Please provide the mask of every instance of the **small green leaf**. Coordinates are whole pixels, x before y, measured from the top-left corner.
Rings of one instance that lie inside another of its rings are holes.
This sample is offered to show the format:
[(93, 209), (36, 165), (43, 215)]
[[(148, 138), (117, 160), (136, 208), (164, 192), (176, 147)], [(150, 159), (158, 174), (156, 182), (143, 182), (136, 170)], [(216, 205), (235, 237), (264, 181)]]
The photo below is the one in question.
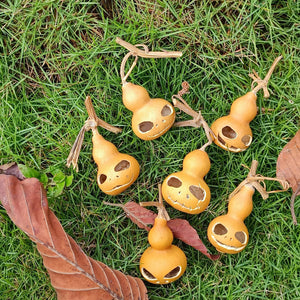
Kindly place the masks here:
[(34, 169), (21, 164), (18, 164), (18, 166), (23, 175), (27, 178), (31, 178), (33, 177), (39, 179), (40, 179), (40, 178), (42, 174), (38, 171)]
[(65, 181), (65, 177), (66, 177), (64, 173), (61, 171), (58, 172), (54, 175), (53, 180), (55, 183), (61, 183)]
[(62, 192), (65, 186), (65, 181), (59, 183), (55, 186), (54, 187), (54, 197), (55, 197), (59, 196)]
[(66, 176), (65, 181), (65, 186), (68, 187), (72, 184), (73, 178), (74, 177), (73, 174), (69, 176)]
[(45, 188), (48, 182), (48, 178), (46, 174), (44, 173), (42, 173), (39, 180), (40, 180), (41, 184), (42, 183)]

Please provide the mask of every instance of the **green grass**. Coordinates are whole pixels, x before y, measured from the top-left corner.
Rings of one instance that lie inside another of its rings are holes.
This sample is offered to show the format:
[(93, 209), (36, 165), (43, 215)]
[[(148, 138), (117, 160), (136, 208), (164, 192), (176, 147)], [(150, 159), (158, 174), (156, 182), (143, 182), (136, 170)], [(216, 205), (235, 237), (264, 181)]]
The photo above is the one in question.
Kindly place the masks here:
[[(46, 173), (58, 168), (66, 174), (74, 174), (73, 184), (58, 197), (49, 199), (49, 204), (69, 234), (76, 240), (87, 254), (127, 274), (140, 276), (138, 269), (139, 258), (147, 246), (147, 233), (128, 220), (119, 208), (104, 206), (102, 202), (152, 201), (158, 198), (157, 186), (168, 174), (180, 170), (183, 156), (207, 142), (202, 129), (174, 128), (156, 141), (142, 141), (133, 134), (130, 126), (131, 114), (122, 104), (119, 68), (126, 51), (114, 42), (117, 35), (132, 43), (144, 43), (154, 50), (164, 49), (183, 51), (182, 59), (140, 59), (130, 78), (132, 82), (143, 85), (152, 96), (169, 99), (180, 90), (182, 80), (188, 81), (192, 89), (185, 98), (195, 110), (201, 110), (208, 123), (228, 113), (233, 100), (249, 91), (252, 81), (247, 75), (254, 68), (263, 78), (276, 56), (283, 55), (270, 80), (271, 97), (264, 100), (260, 91), (258, 95), (258, 107), (272, 110), (265, 113), (260, 112), (251, 123), (255, 141), (247, 151), (239, 154), (229, 153), (212, 145), (207, 150), (213, 164), (205, 180), (211, 189), (212, 199), (208, 209), (198, 216), (189, 216), (167, 207), (170, 216), (185, 218), (194, 226), (211, 252), (216, 253), (206, 238), (206, 229), (212, 219), (226, 211), (228, 195), (248, 174), (241, 164), (250, 165), (253, 158), (259, 161), (258, 172), (266, 176), (275, 177), (277, 155), (299, 128), (300, 95), (299, 90), (299, 39), (300, 9), (298, 1), (187, 1), (160, 0), (156, 1), (114, 1), (114, 6), (108, 1), (22, 1), (13, 0), (0, 3), (0, 164), (16, 161)], [(291, 195), (290, 191), (280, 194), (273, 194), (265, 201), (257, 192), (254, 196), (254, 211), (245, 221), (250, 233), (250, 242), (244, 251), (236, 255), (222, 255), (219, 261), (213, 262), (191, 247), (175, 241), (186, 253), (189, 267), (181, 280), (166, 286), (153, 286), (146, 283), (151, 299), (300, 299), (300, 254), (299, 227), (292, 224), (289, 202)], [(102, 193), (96, 185), (96, 167), (91, 156), (91, 133), (87, 133), (79, 161), (79, 174), (64, 166), (73, 141), (87, 117), (83, 101), (87, 94), (91, 95), (98, 115), (106, 121), (123, 129), (122, 133), (117, 135), (100, 129), (104, 137), (113, 142), (121, 151), (134, 155), (141, 164), (141, 173), (136, 183), (121, 195), (113, 198)], [(10, 220), (4, 209), (0, 208), (0, 299), (56, 299), (55, 293), (35, 246)], [(295, 201), (296, 212), (299, 217), (299, 201)], [(178, 119), (185, 119), (184, 114), (178, 114)]]

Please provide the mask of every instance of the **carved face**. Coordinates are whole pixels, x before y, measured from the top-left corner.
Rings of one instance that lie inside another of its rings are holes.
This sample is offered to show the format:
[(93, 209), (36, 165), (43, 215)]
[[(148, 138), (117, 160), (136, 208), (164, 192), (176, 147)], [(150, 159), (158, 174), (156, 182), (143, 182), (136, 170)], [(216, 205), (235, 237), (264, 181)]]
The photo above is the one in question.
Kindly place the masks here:
[(211, 194), (209, 188), (202, 178), (195, 177), (183, 171), (179, 171), (181, 172), (174, 173), (168, 176), (164, 181), (162, 185), (162, 191), (163, 197), (165, 201), (176, 209), (190, 214), (197, 214), (205, 210), (208, 205), (210, 201)]
[(246, 150), (250, 145), (252, 141), (252, 132), (248, 122), (242, 123), (238, 120), (229, 115), (218, 119), (210, 126), (216, 137), (214, 141), (217, 145), (226, 150), (233, 152), (240, 152)]
[(187, 263), (186, 257), (184, 253), (181, 249), (174, 245), (164, 250), (157, 250), (151, 247), (147, 248), (143, 254), (140, 260), (140, 269), (141, 273), (145, 279), (149, 282), (153, 284), (165, 284), (170, 283), (176, 280), (182, 276), (186, 269)]
[(105, 193), (111, 195), (116, 195), (120, 193), (130, 186), (137, 178), (140, 170), (139, 165), (135, 158), (129, 155), (117, 152), (118, 153), (98, 166), (97, 182), (100, 189)]
[(132, 123), (132, 128), (135, 134), (140, 138), (144, 140), (152, 140), (158, 138), (171, 128), (175, 120), (175, 111), (173, 106), (167, 101), (163, 99), (152, 99), (144, 105), (139, 109), (133, 112)]
[(224, 215), (216, 218), (210, 223), (207, 232), (208, 238), (211, 243), (218, 251), (230, 254), (234, 254), (239, 252), (243, 250), (246, 246), (248, 242), (249, 238), (249, 234), (247, 229), (243, 221), (233, 218), (229, 215)]

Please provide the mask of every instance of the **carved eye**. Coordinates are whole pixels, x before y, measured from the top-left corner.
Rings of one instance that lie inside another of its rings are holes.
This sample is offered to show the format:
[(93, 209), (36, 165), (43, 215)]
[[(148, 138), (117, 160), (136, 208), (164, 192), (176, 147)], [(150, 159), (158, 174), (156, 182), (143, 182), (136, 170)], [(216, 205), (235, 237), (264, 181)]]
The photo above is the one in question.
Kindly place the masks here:
[(167, 274), (164, 277), (164, 279), (171, 279), (176, 277), (180, 274), (181, 270), (181, 268), (182, 267), (178, 266), (172, 270)]
[(98, 183), (101, 184), (102, 184), (106, 181), (107, 177), (105, 174), (100, 174), (98, 177)]
[(117, 172), (122, 171), (128, 169), (130, 166), (130, 162), (126, 160), (123, 160), (121, 161), (116, 165), (114, 169), (116, 173)]
[(218, 225), (217, 223), (213, 229), (213, 232), (218, 235), (223, 235), (227, 233), (228, 231), (226, 227), (220, 223), (218, 223)]
[(242, 231), (238, 231), (240, 232), (236, 232), (235, 235), (236, 239), (242, 243), (243, 244), (245, 243), (247, 239), (246, 234)]
[(152, 122), (148, 121), (145, 121), (139, 124), (139, 130), (144, 133), (149, 131), (153, 128), (154, 124)]
[(167, 185), (171, 187), (178, 188), (182, 185), (182, 183), (178, 178), (174, 177), (170, 177), (167, 182)]
[(143, 268), (141, 270), (143, 276), (148, 280), (156, 280), (156, 276), (155, 278), (147, 269)]
[(245, 145), (245, 146), (249, 146), (251, 144), (252, 138), (250, 135), (246, 135), (244, 136), (243, 136), (241, 140)]
[(237, 135), (235, 131), (229, 126), (226, 126), (222, 128), (222, 132), (223, 136), (225, 136), (227, 138), (232, 139), (236, 138)]
[(169, 105), (165, 105), (161, 111), (161, 115), (163, 116), (167, 116), (171, 115), (173, 110), (172, 109)]
[(199, 200), (203, 200), (205, 197), (205, 191), (200, 187), (193, 185), (189, 187), (189, 191)]

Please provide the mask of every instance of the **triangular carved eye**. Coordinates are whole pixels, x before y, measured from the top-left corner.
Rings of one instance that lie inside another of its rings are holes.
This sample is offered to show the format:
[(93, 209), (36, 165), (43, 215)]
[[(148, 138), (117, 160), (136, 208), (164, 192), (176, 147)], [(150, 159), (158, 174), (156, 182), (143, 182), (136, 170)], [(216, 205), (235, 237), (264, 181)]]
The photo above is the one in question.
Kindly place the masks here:
[(128, 169), (130, 166), (130, 162), (126, 160), (123, 160), (121, 161), (116, 165), (114, 169), (116, 173), (117, 172), (122, 171)]
[(178, 188), (182, 185), (181, 179), (180, 181), (178, 178), (174, 177), (170, 177), (167, 182), (167, 185), (171, 187)]
[(107, 177), (105, 174), (101, 174), (98, 176), (98, 180), (99, 184), (102, 184), (106, 181)]
[(167, 116), (171, 115), (173, 110), (171, 108), (169, 105), (165, 105), (161, 111), (161, 115), (163, 116)]
[(252, 138), (250, 135), (246, 135), (244, 136), (243, 136), (241, 140), (245, 145), (245, 146), (249, 146), (251, 144)]
[(228, 231), (226, 227), (220, 223), (218, 223), (218, 225), (217, 223), (213, 229), (213, 232), (218, 235), (223, 235), (227, 233)]
[(223, 136), (225, 136), (227, 138), (232, 139), (236, 138), (237, 134), (230, 126), (226, 126), (222, 128), (222, 132)]
[(242, 231), (238, 231), (240, 232), (236, 232), (235, 235), (236, 239), (242, 243), (243, 244), (246, 242), (247, 238), (246, 239), (246, 234)]
[(147, 269), (143, 268), (141, 270), (142, 274), (144, 277), (145, 278), (148, 280), (156, 280), (156, 277), (151, 274)]
[(189, 187), (190, 192), (199, 200), (204, 200), (205, 196), (205, 191), (200, 187), (193, 185)]
[(181, 267), (179, 266), (178, 266), (172, 270), (167, 274), (164, 277), (164, 279), (171, 279), (178, 276), (179, 275), (181, 271)]
[(145, 133), (149, 131), (153, 128), (154, 124), (152, 122), (148, 121), (143, 121), (145, 122), (142, 122), (138, 125), (139, 127), (140, 132)]

